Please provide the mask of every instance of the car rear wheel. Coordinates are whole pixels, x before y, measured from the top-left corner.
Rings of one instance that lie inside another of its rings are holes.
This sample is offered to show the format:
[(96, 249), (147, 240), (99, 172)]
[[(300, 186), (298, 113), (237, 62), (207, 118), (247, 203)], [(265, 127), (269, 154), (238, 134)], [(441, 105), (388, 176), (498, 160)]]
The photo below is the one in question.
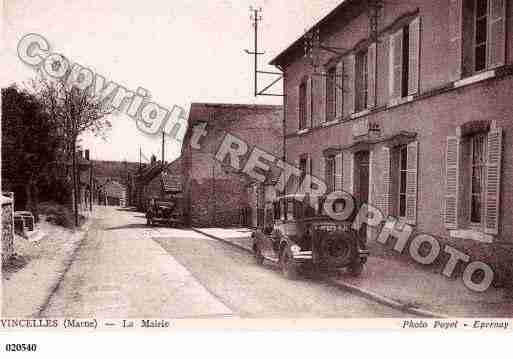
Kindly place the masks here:
[(298, 273), (298, 265), (293, 257), (294, 256), (293, 255), (289, 247), (285, 248), (281, 256), (280, 261), (281, 269), (285, 277), (292, 280), (297, 279)]

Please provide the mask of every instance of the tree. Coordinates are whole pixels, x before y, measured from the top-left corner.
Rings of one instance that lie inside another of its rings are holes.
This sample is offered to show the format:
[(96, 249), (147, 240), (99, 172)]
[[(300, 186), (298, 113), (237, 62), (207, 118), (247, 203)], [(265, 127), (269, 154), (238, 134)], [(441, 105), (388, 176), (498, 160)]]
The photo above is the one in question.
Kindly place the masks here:
[(38, 188), (38, 183), (51, 177), (52, 164), (56, 159), (60, 142), (56, 132), (57, 124), (44, 110), (42, 103), (38, 101), (37, 97), (12, 85), (1, 90), (2, 99), (2, 180), (13, 186), (23, 184), (25, 192), (26, 208), (33, 211), (37, 218)]
[(95, 96), (91, 87), (83, 89), (69, 85), (66, 80), (70, 73), (58, 80), (47, 77), (41, 71), (39, 77), (31, 82), (31, 87), (47, 113), (56, 122), (59, 136), (63, 141), (63, 156), (67, 164), (71, 161), (71, 177), (74, 208), (75, 225), (78, 226), (79, 174), (76, 157), (78, 137), (88, 130), (99, 136), (105, 137), (107, 130), (111, 128), (111, 124), (107, 117), (112, 111), (107, 102), (103, 101)]

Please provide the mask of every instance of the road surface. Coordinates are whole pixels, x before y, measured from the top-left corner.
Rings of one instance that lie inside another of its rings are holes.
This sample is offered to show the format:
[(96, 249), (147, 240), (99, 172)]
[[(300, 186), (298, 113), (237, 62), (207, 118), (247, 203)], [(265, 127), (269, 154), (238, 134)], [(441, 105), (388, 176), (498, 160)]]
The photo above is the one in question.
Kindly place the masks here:
[(108, 318), (222, 318), (226, 317), (247, 318), (344, 318), (405, 317), (404, 313), (363, 298), (317, 280), (305, 278), (295, 281), (286, 280), (273, 264), (258, 266), (249, 253), (189, 230), (145, 226), (144, 214), (116, 208), (98, 207), (87, 237), (77, 251), (73, 261), (59, 286), (42, 312), (43, 317)]

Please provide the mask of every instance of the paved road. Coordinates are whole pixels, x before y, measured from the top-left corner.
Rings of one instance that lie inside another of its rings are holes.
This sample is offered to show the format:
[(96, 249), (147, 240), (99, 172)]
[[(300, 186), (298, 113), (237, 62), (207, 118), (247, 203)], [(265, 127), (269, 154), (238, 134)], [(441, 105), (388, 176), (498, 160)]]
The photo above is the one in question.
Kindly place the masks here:
[(143, 214), (110, 208), (99, 208), (87, 239), (83, 243), (63, 280), (43, 312), (45, 317), (60, 317), (139, 318), (143, 317), (160, 318), (216, 318), (220, 317), (327, 318), (382, 317), (405, 317), (403, 313), (314, 280), (305, 278), (297, 281), (285, 280), (273, 265), (257, 266), (248, 253), (192, 231), (166, 228), (147, 228)]

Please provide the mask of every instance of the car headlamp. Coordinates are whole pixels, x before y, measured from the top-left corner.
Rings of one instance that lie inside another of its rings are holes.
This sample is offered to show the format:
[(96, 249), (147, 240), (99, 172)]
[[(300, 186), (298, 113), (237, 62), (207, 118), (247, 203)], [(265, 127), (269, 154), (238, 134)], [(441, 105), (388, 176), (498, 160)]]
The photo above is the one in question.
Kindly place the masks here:
[(298, 245), (292, 245), (291, 248), (290, 248), (293, 253), (298, 253), (302, 250), (301, 249)]

